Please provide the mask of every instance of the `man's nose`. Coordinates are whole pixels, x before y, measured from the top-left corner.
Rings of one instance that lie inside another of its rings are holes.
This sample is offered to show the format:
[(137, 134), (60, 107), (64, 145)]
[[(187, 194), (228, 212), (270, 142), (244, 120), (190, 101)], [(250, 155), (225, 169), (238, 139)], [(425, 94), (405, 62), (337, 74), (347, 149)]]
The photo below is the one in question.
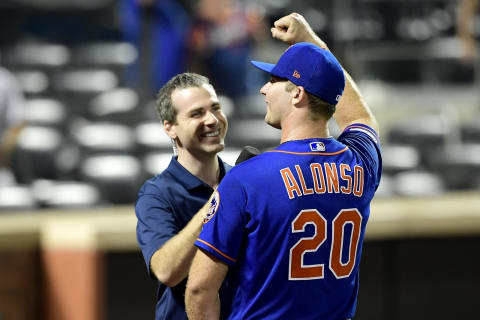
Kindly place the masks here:
[(205, 121), (206, 124), (209, 125), (217, 124), (219, 121), (218, 119), (213, 112), (208, 112), (206, 117), (207, 117)]
[(266, 95), (267, 90), (270, 84), (270, 82), (265, 83), (262, 87), (261, 86), (260, 92), (262, 95)]

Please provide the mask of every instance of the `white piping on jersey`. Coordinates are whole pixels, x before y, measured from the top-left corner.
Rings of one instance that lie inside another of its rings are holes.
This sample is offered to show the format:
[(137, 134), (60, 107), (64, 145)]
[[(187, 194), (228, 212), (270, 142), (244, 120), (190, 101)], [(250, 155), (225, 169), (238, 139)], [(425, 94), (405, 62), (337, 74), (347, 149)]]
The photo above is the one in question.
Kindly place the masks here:
[(366, 129), (361, 128), (357, 127), (352, 128), (351, 126), (349, 129), (349, 131), (359, 131), (364, 133), (371, 137), (374, 142), (378, 144), (378, 141), (377, 138), (374, 136), (375, 135)]

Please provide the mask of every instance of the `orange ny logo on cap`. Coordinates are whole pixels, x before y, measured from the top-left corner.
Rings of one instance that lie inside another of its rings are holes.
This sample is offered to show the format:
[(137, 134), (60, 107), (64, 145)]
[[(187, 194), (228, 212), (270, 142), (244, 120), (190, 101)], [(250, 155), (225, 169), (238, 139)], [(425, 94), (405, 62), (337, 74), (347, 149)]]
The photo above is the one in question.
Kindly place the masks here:
[(293, 75), (293, 77), (300, 79), (301, 76), (297, 70), (294, 70)]

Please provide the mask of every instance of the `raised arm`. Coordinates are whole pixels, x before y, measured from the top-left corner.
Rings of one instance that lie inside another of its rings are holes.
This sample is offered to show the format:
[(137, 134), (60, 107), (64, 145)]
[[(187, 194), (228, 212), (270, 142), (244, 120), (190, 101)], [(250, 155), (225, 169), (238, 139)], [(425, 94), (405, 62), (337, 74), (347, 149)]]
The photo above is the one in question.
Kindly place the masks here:
[[(343, 94), (337, 105), (334, 117), (339, 126), (342, 131), (350, 124), (355, 123), (362, 123), (370, 126), (378, 132), (378, 125), (376, 120), (360, 92), (358, 87), (345, 69), (344, 70), (346, 81), (345, 89)], [(276, 38), (291, 45), (300, 42), (310, 42), (328, 51), (329, 49), (325, 42), (317, 36), (303, 16), (297, 13), (293, 13), (283, 17), (276, 21), (271, 29), (272, 37)]]

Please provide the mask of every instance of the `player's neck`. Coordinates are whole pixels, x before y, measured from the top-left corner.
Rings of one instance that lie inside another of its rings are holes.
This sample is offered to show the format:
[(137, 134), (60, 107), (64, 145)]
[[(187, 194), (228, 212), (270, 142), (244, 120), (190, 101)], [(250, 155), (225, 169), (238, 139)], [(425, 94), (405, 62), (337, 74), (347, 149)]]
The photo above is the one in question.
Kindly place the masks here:
[(217, 186), (219, 181), (220, 169), (218, 161), (217, 154), (210, 154), (194, 155), (190, 153), (183, 150), (179, 150), (178, 157), (177, 161), (185, 168), (191, 173), (209, 185), (213, 188)]
[(281, 144), (287, 141), (298, 140), (313, 138), (326, 138), (330, 137), (330, 135), (326, 121), (317, 121), (307, 120), (303, 119), (298, 121), (286, 121), (282, 123)]

